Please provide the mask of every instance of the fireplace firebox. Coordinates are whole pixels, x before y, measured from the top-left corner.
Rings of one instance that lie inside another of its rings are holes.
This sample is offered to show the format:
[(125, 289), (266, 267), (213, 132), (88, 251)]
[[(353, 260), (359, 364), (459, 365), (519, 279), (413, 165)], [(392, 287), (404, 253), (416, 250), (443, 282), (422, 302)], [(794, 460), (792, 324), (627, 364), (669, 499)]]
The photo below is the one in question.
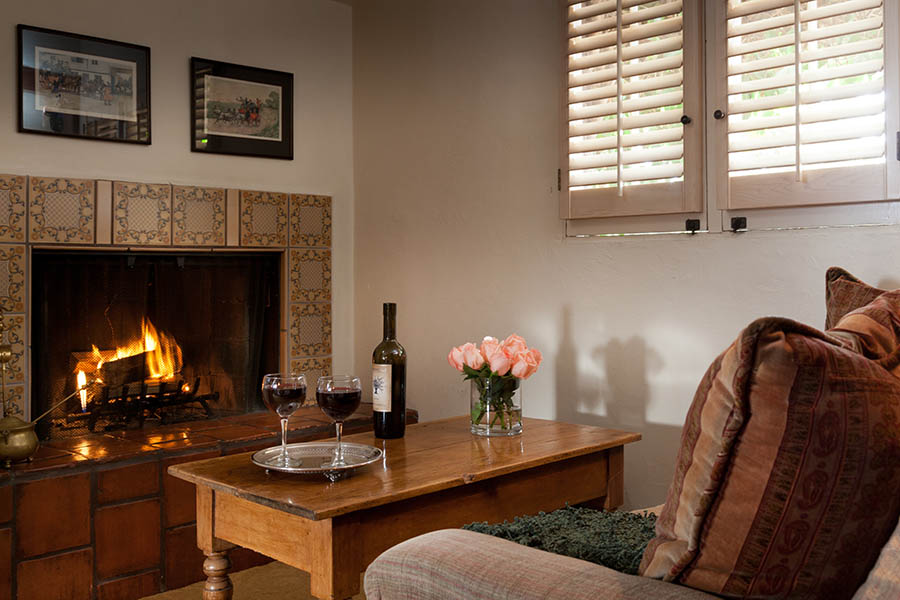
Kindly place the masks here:
[(262, 374), (279, 370), (281, 252), (167, 252), (34, 250), (32, 256), (32, 415), (40, 415), (71, 394), (39, 423), (38, 432), (43, 439), (79, 436), (94, 431), (139, 427), (148, 422), (169, 422), (245, 413), (262, 409), (258, 388)]

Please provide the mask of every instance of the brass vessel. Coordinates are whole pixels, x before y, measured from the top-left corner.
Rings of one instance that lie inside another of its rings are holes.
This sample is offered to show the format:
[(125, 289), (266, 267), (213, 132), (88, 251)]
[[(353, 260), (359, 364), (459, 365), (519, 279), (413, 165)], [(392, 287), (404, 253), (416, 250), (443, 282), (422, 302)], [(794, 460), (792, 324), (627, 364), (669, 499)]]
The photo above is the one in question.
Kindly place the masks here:
[(39, 447), (39, 441), (34, 429), (35, 425), (33, 422), (26, 422), (15, 416), (6, 416), (0, 420), (0, 458), (6, 468), (10, 468), (14, 462), (30, 460)]
[[(29, 460), (36, 452), (39, 446), (39, 441), (34, 429), (34, 423), (25, 421), (13, 415), (5, 395), (5, 381), (8, 364), (12, 358), (12, 346), (8, 343), (2, 343), (0, 347), (0, 400), (3, 410), (3, 417), (0, 421), (0, 460), (6, 468), (10, 468), (13, 462)], [(2, 338), (4, 327), (3, 316), (0, 312), (0, 338)]]

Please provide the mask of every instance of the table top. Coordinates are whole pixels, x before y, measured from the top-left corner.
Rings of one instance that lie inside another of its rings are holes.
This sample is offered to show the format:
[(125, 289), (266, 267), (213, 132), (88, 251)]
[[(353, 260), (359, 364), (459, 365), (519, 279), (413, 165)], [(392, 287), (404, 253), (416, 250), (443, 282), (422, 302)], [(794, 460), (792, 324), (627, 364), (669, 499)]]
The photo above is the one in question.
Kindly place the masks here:
[(373, 432), (345, 436), (344, 441), (371, 445), (382, 449), (384, 453), (382, 460), (354, 471), (351, 476), (331, 483), (322, 475), (300, 475), (268, 471), (251, 463), (252, 452), (169, 466), (169, 473), (178, 478), (314, 520), (324, 519), (425, 494), (600, 451), (640, 440), (641, 434), (596, 427), (529, 418), (524, 418), (522, 435), (503, 437), (480, 437), (470, 433), (468, 416), (461, 416), (407, 426), (405, 438), (390, 440), (376, 439)]

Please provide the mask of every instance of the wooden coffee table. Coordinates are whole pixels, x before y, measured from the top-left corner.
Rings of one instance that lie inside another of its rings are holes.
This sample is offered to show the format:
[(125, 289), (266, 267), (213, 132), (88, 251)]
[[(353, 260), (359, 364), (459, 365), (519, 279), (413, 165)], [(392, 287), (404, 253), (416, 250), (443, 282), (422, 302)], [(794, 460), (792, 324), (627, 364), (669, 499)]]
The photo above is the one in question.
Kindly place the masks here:
[(330, 484), (325, 478), (268, 472), (250, 462), (250, 452), (171, 466), (168, 473), (197, 485), (197, 545), (206, 553), (204, 600), (229, 600), (232, 596), (227, 551), (236, 545), (246, 547), (311, 573), (311, 594), (322, 599), (346, 599), (359, 592), (359, 574), (384, 550), (416, 535), (443, 528), (454, 528), (473, 521), (496, 521), (582, 503), (612, 509), (623, 502), (623, 445), (640, 439), (640, 434), (580, 425), (526, 418), (521, 436), (482, 438), (470, 434), (467, 416), (410, 425), (403, 439), (379, 440), (371, 433), (347, 436), (345, 440), (383, 448), (384, 458), (355, 472), (351, 477)]

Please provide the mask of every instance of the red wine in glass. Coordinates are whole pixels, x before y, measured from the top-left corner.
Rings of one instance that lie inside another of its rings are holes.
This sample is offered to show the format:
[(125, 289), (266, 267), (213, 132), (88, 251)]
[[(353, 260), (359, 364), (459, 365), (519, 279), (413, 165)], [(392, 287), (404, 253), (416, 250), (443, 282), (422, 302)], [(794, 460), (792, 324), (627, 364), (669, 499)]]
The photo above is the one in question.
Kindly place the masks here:
[(356, 390), (349, 388), (333, 388), (329, 391), (325, 391), (317, 390), (317, 403), (321, 410), (330, 418), (335, 421), (343, 421), (350, 417), (358, 408), (361, 400), (361, 390)]
[(358, 407), (361, 399), (361, 383), (358, 377), (350, 375), (333, 375), (318, 378), (316, 394), (317, 402), (324, 413), (335, 422), (336, 432), (336, 445), (330, 467), (345, 467), (347, 464), (344, 459), (342, 441), (342, 431), (343, 421), (354, 413)]
[(307, 389), (305, 377), (301, 374), (278, 373), (264, 375), (261, 389), (263, 401), (267, 408), (279, 416), (281, 424), (281, 454), (273, 459), (274, 466), (286, 467), (295, 465), (296, 462), (288, 457), (286, 438), (289, 417), (303, 405)]
[(297, 387), (289, 388), (263, 388), (262, 393), (262, 398), (265, 405), (269, 410), (273, 411), (281, 417), (289, 417), (301, 407), (305, 401), (307, 389), (305, 385), (298, 385)]

